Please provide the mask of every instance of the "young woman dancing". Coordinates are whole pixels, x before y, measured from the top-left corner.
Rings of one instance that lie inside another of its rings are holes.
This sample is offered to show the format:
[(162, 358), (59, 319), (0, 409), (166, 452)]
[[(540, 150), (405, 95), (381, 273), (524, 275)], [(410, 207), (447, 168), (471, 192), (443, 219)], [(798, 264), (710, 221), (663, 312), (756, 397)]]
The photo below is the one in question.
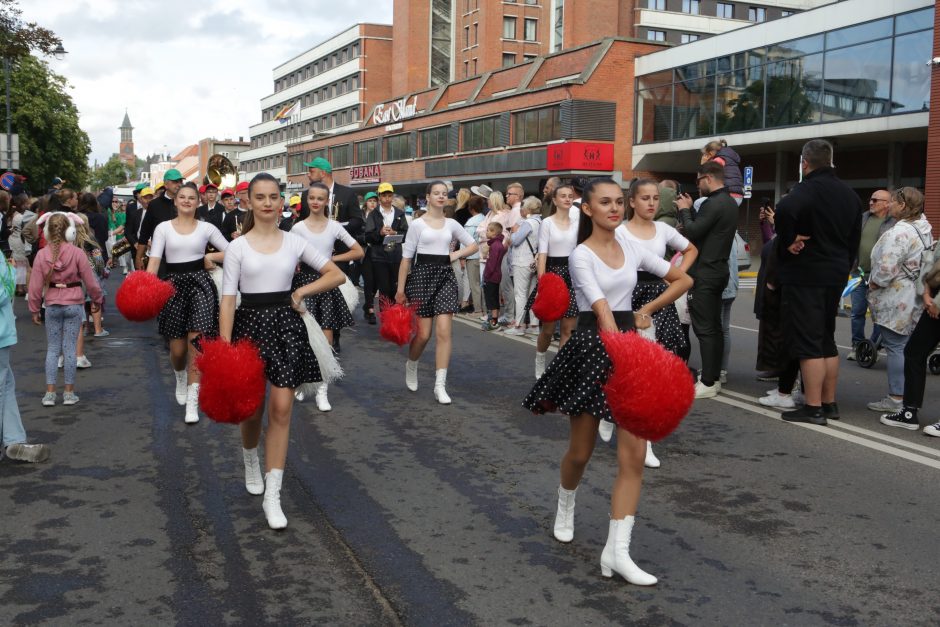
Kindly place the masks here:
[[(611, 418), (603, 387), (612, 364), (598, 332), (628, 331), (649, 326), (653, 315), (672, 302), (692, 285), (692, 280), (683, 271), (624, 238), (614, 235), (624, 216), (623, 194), (618, 184), (608, 178), (588, 183), (583, 195), (578, 237), (580, 243), (572, 254), (570, 267), (579, 311), (577, 328), (522, 404), (534, 412), (558, 411), (569, 415), (571, 426), (569, 448), (561, 463), (561, 482), (554, 531), (555, 539), (568, 543), (573, 539), (575, 494), (594, 448), (599, 420)], [(639, 568), (630, 558), (629, 545), (641, 489), (646, 442), (619, 428), (617, 446), (618, 472), (612, 489), (608, 540), (601, 557), (602, 575), (610, 578), (615, 571), (629, 582), (639, 585), (654, 585), (658, 579)], [(667, 280), (669, 285), (663, 293), (639, 310), (632, 310), (632, 299), (638, 271), (650, 272)]]
[[(198, 220), (195, 214), (199, 204), (198, 190), (193, 183), (186, 183), (180, 189), (174, 199), (178, 217), (158, 224), (152, 236), (147, 272), (157, 275), (161, 261), (165, 259), (168, 278), (177, 291), (165, 305), (158, 318), (160, 334), (170, 340), (170, 361), (175, 374), (177, 403), (186, 407), (184, 422), (190, 425), (199, 421), (198, 400), (200, 374), (193, 364), (195, 349), (191, 347), (192, 341), (200, 335), (216, 336), (219, 329), (219, 302), (216, 286), (205, 266), (207, 262), (222, 262), (228, 244), (221, 232), (211, 223)], [(206, 244), (211, 244), (218, 252), (206, 254)]]
[[(268, 425), (265, 440), (265, 458), (266, 476), (262, 479), (257, 448), (261, 437), (264, 406), (260, 407), (254, 416), (241, 424), (246, 489), (252, 494), (264, 494), (263, 508), (269, 527), (282, 530), (288, 524), (280, 503), (280, 493), (288, 446), (290, 421), (295, 388), (304, 383), (321, 382), (321, 374), (300, 314), (305, 297), (335, 288), (345, 281), (345, 275), (338, 267), (299, 237), (278, 228), (282, 203), (278, 181), (266, 172), (252, 178), (248, 189), (249, 205), (241, 235), (228, 245), (225, 257), (219, 335), (228, 342), (248, 337), (255, 343), (265, 364), (265, 376), (270, 384), (267, 407)], [(291, 291), (295, 268), (301, 261), (320, 273), (320, 278), (309, 284)], [(241, 305), (236, 310), (236, 293), (241, 290)]]
[[(407, 302), (417, 304), (418, 331), (409, 348), (409, 355), (406, 365), (406, 385), (411, 392), (418, 389), (418, 361), (430, 338), (432, 323), (436, 324), (436, 346), (435, 353), (436, 371), (434, 395), (440, 404), (450, 404), (451, 400), (446, 391), (447, 370), (451, 354), (452, 316), (459, 310), (457, 281), (450, 262), (478, 252), (478, 245), (470, 234), (455, 220), (444, 217), (444, 206), (447, 200), (447, 185), (441, 181), (432, 181), (427, 188), (427, 214), (413, 221), (408, 229), (402, 252), (402, 261), (399, 272), (396, 302), (400, 304)], [(449, 251), (452, 240), (458, 240), (463, 247), (453, 252)]]
[[(329, 196), (329, 188), (322, 183), (316, 182), (311, 185), (307, 196), (309, 213), (308, 217), (292, 226), (291, 232), (303, 238), (321, 255), (335, 263), (360, 260), (364, 257), (364, 250), (339, 222), (330, 219), (326, 212)], [(306, 308), (316, 319), (331, 346), (333, 345), (333, 331), (354, 325), (354, 321), (346, 301), (338, 287), (327, 291), (308, 296), (305, 301)], [(292, 290), (309, 284), (320, 278), (319, 272), (302, 262), (293, 280)], [(322, 382), (317, 385), (316, 402), (319, 410), (325, 412), (332, 411), (328, 398), (328, 383)], [(346, 253), (333, 255), (335, 241), (342, 241), (349, 249)], [(298, 402), (304, 399), (303, 393), (298, 389), (294, 394)]]

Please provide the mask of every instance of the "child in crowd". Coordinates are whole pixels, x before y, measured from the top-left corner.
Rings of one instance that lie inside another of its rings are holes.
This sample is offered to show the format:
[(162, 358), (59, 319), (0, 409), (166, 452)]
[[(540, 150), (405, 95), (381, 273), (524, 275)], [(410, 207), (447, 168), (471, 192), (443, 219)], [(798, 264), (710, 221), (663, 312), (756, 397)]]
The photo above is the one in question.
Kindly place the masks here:
[(484, 295), (487, 307), (490, 311), (490, 320), (483, 325), (483, 330), (494, 330), (499, 328), (498, 322), (500, 306), (500, 283), (502, 278), (501, 265), (506, 252), (506, 248), (503, 242), (503, 225), (497, 222), (491, 222), (486, 229), (488, 252), (483, 275), (484, 283)]

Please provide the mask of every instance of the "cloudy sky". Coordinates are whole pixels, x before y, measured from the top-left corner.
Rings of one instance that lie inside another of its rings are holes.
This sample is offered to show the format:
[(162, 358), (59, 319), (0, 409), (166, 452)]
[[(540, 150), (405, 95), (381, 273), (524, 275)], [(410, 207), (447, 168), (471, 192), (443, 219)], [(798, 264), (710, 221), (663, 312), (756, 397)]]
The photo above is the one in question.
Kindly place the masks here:
[(72, 87), (71, 94), (81, 114), (81, 125), (92, 141), (91, 161), (104, 162), (118, 149), (120, 127), (126, 108), (134, 128), (135, 151), (140, 157), (165, 150), (174, 153), (204, 137), (228, 138), (249, 137), (249, 126), (260, 121), (260, 99), (273, 91), (272, 68), (358, 22), (391, 23), (392, 0), (84, 0), (20, 0), (24, 18), (54, 30), (69, 53), (63, 61), (48, 59), (53, 70), (67, 78)]

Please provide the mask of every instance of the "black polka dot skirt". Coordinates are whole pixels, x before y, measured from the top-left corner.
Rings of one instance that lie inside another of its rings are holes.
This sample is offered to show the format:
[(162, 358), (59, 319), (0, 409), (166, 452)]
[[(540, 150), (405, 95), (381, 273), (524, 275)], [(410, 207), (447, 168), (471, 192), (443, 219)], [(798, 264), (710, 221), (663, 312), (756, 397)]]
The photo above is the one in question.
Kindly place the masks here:
[[(314, 317), (322, 329), (335, 330), (353, 326), (354, 322), (347, 303), (338, 287), (331, 290), (306, 297), (304, 301), (308, 310)], [(294, 276), (292, 284), (292, 291), (304, 286), (320, 278), (320, 273), (303, 264)]]
[(192, 272), (172, 273), (168, 277), (177, 292), (165, 305), (158, 317), (159, 334), (174, 339), (187, 337), (188, 332), (197, 332), (210, 336), (217, 336), (219, 327), (219, 303), (216, 285), (207, 271), (200, 270)]
[(232, 335), (232, 341), (248, 337), (255, 343), (265, 364), (265, 376), (271, 384), (279, 387), (296, 388), (305, 383), (316, 383), (322, 381), (318, 363), (309, 342), (306, 328), (299, 314), (287, 304), (265, 307), (251, 307), (241, 306), (236, 310)]
[[(548, 366), (543, 374), (523, 401), (522, 405), (536, 414), (555, 412), (573, 416), (585, 413), (601, 420), (612, 420), (603, 387), (609, 376), (612, 365), (609, 357), (597, 331), (596, 320), (592, 311), (579, 314), (578, 327)], [(615, 318), (621, 330), (633, 329), (633, 312), (615, 312)]]
[(422, 255), (418, 255), (405, 284), (405, 294), (409, 303), (417, 303), (417, 316), (427, 318), (445, 314), (455, 314), (458, 310), (458, 285), (455, 275), (446, 255), (430, 257), (436, 258), (440, 257), (444, 262), (433, 261), (429, 262), (421, 260)]
[[(670, 304), (652, 315), (652, 319), (655, 326), (656, 339), (659, 344), (668, 350), (678, 355), (687, 345), (687, 341), (681, 327), (677, 310), (674, 305)], [(632, 297), (632, 309), (636, 311), (659, 297), (668, 287), (664, 281), (640, 281), (635, 288)]]
[[(563, 317), (568, 318), (578, 317), (579, 312), (568, 266), (568, 258), (564, 257), (548, 257), (546, 264), (546, 272), (554, 273), (562, 277), (568, 289), (570, 300), (568, 308)], [(525, 321), (529, 321), (529, 313), (537, 295), (537, 287), (529, 296), (525, 309), (524, 316)]]

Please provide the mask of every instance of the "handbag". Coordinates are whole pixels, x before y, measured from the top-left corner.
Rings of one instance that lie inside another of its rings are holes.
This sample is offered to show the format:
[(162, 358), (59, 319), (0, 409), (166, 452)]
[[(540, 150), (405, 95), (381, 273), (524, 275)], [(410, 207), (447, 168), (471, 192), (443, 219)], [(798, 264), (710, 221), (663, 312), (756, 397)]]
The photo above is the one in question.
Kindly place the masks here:
[(111, 256), (114, 258), (118, 258), (132, 251), (132, 246), (126, 237), (114, 244), (111, 250)]

